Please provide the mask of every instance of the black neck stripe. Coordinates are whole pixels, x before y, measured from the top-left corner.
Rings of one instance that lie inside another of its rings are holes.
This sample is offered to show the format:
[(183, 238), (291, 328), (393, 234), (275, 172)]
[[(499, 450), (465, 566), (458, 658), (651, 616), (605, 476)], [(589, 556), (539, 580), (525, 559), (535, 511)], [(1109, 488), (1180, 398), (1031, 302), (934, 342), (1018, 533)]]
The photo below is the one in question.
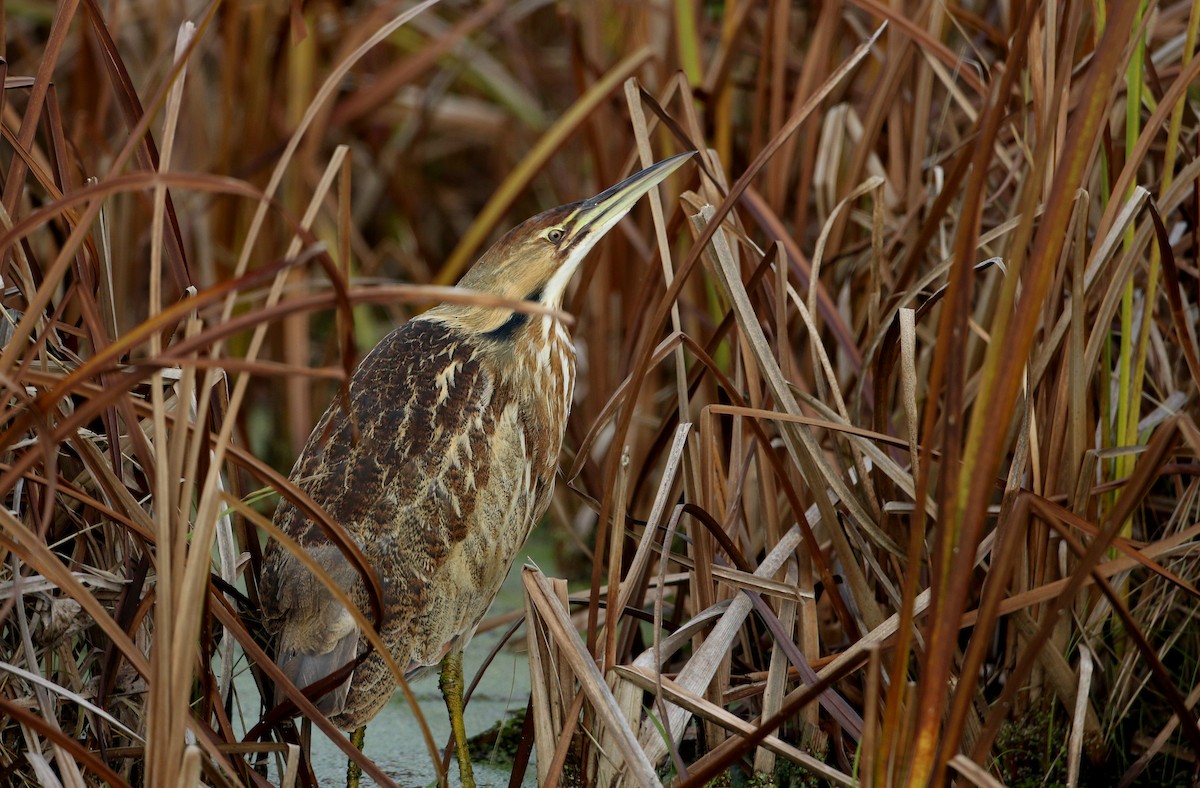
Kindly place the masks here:
[[(498, 327), (483, 334), (486, 338), (498, 341), (507, 341), (512, 339), (516, 332), (530, 321), (531, 315), (524, 312), (514, 311), (506, 321)], [(526, 296), (525, 300), (535, 302), (540, 301), (543, 293), (542, 289), (538, 288)]]
[(510, 341), (518, 330), (529, 322), (531, 316), (527, 313), (514, 311), (508, 319), (497, 328), (485, 333), (484, 336), (489, 339), (499, 341)]

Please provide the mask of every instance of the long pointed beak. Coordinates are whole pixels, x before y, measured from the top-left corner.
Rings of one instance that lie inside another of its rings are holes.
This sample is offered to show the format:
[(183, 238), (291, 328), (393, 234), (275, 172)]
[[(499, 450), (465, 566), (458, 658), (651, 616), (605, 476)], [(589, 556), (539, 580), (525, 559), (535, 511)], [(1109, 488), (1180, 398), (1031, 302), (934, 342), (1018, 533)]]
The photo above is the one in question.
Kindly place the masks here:
[(661, 160), (595, 196), (585, 200), (578, 204), (566, 246), (570, 248), (581, 245), (587, 250), (626, 214), (641, 197), (665, 179), (695, 154), (694, 150)]

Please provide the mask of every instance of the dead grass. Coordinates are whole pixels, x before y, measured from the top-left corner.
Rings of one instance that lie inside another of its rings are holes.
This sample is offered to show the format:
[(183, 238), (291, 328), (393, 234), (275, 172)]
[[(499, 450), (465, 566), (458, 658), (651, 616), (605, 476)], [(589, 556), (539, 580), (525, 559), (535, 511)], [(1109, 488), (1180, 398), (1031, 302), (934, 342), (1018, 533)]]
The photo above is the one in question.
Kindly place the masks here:
[[(544, 207), (580, 198), (667, 154), (696, 147), (699, 162), (598, 250), (568, 302), (583, 356), (550, 529), (592, 573), (567, 585), (525, 568), (527, 638), (535, 684), (518, 765), (545, 783), (699, 785), (753, 774), (861, 785), (994, 784), (1039, 774), (1057, 783), (1186, 784), (1200, 754), (1197, 607), (1200, 183), (1195, 47), (1200, 11), (1188, 2), (1036, 5), (731, 2), (353, 4), (189, 3), (83, 1), (6, 7), (0, 236), (4, 303), (0, 440), (0, 782), (19, 785), (264, 784), (268, 759), (286, 784), (313, 784), (294, 731), (231, 682), (248, 669), (261, 691), (278, 679), (256, 613), (261, 547), (277, 492), (298, 498), (281, 475), (364, 347), (427, 304), (460, 294), (449, 286), (495, 233)], [(297, 693), (319, 730), (353, 748)], [(369, 759), (352, 754), (381, 785), (391, 782)]]

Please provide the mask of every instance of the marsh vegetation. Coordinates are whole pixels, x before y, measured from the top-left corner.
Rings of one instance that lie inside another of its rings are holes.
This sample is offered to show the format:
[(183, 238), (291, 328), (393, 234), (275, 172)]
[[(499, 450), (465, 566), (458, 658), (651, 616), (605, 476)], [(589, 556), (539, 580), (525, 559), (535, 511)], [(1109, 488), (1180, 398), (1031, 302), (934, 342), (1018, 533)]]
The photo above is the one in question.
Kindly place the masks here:
[[(0, 783), (18, 785), (315, 785), (295, 729), (261, 703), (282, 676), (268, 658), (256, 583), (273, 510), (299, 446), (364, 351), (391, 327), (459, 291), (448, 289), (490, 239), (530, 214), (586, 196), (661, 157), (696, 148), (698, 159), (599, 246), (566, 301), (580, 355), (575, 401), (545, 533), (562, 560), (518, 570), (524, 608), (490, 622), (529, 655), (532, 682), (512, 776), (552, 784), (736, 784), (1185, 785), (1200, 758), (1197, 558), (1200, 533), (1200, 270), (1199, 4), (1165, 2), (562, 2), (63, 2), (2, 4), (5, 87), (0, 115), (0, 274), (4, 289), (0, 384)], [(380, 785), (395, 779), (320, 717), (310, 735), (328, 738)], [(414, 705), (412, 720), (433, 772), (449, 759)]]

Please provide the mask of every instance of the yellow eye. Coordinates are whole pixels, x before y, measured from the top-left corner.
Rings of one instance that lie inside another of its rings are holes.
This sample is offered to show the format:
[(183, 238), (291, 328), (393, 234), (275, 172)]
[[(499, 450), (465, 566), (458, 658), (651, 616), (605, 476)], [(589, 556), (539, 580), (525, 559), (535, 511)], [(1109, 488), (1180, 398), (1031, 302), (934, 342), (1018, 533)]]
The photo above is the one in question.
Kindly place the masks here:
[(551, 242), (556, 244), (562, 240), (565, 234), (563, 230), (559, 228), (554, 228), (549, 231), (546, 236)]

